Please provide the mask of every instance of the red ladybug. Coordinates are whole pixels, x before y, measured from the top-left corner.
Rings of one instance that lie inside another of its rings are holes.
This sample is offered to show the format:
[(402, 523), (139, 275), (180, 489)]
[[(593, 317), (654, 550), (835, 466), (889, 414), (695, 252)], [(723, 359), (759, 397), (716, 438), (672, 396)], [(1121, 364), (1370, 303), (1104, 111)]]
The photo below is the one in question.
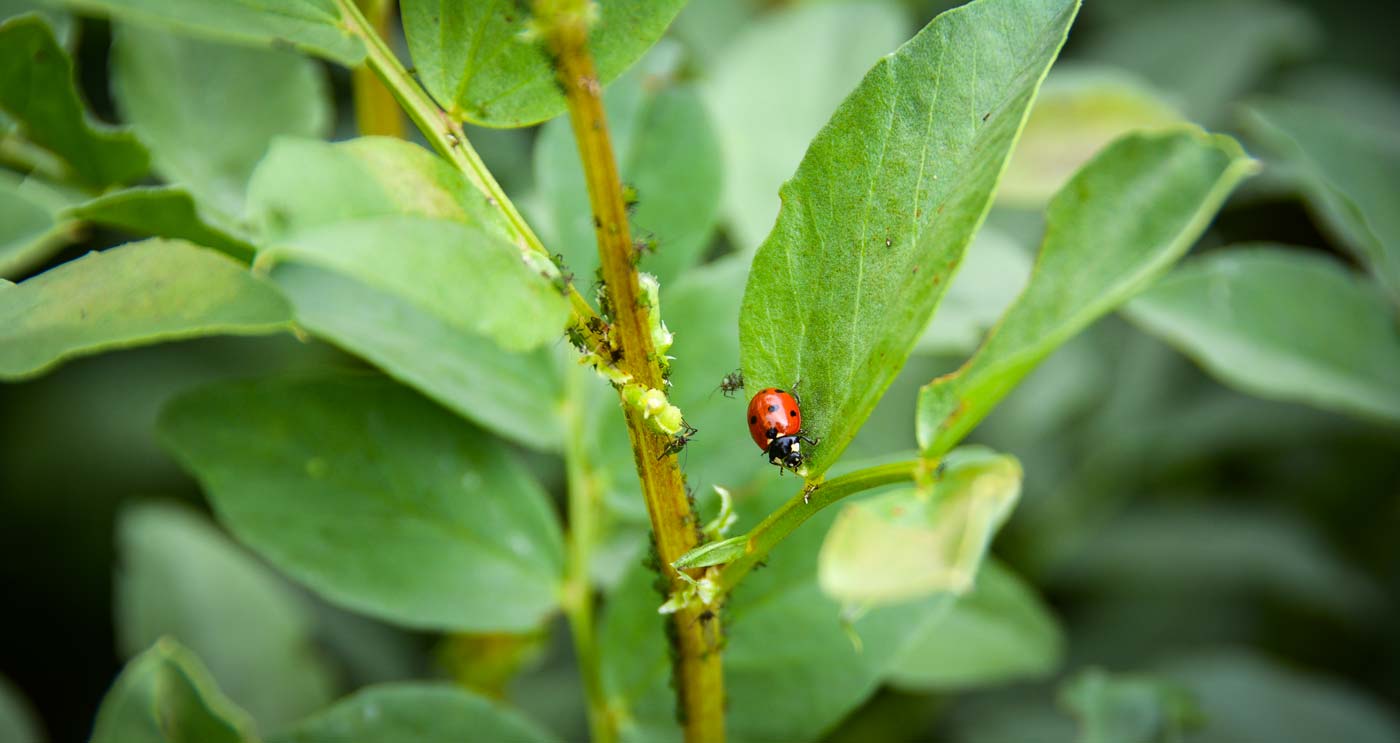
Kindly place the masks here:
[(758, 391), (748, 405), (748, 425), (753, 440), (768, 457), (771, 464), (796, 471), (801, 469), (805, 458), (800, 448), (802, 442), (815, 446), (818, 442), (803, 436), (800, 402), (795, 395), (777, 388), (768, 388)]

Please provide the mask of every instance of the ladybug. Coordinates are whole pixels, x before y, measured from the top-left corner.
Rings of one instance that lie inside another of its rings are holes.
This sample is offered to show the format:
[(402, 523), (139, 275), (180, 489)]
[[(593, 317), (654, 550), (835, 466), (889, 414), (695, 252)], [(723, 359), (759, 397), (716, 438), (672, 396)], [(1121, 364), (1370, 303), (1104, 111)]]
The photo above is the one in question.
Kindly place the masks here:
[(794, 394), (775, 388), (766, 388), (755, 394), (748, 406), (748, 425), (753, 440), (768, 457), (771, 464), (786, 469), (798, 471), (802, 468), (805, 457), (801, 450), (801, 442), (814, 446), (819, 442), (803, 436), (800, 401)]

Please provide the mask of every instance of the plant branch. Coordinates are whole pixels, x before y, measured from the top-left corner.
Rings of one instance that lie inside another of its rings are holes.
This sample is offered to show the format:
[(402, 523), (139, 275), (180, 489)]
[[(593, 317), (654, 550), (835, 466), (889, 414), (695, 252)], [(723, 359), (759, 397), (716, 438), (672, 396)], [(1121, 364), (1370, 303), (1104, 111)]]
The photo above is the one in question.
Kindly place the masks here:
[(592, 743), (614, 743), (617, 739), (616, 721), (609, 708), (602, 679), (596, 632), (591, 580), (589, 572), (592, 551), (597, 539), (597, 521), (602, 505), (602, 497), (587, 457), (587, 434), (583, 406), (583, 369), (575, 368), (566, 372), (565, 433), (565, 458), (568, 497), (567, 570), (562, 603), (570, 626), (588, 706), (588, 717)]
[[(588, 45), (589, 3), (578, 0), (538, 0), (535, 13), (555, 61), (558, 81), (564, 92), (585, 175), (613, 323), (613, 341), (623, 354), (619, 365), (640, 384), (652, 389), (664, 389), (663, 371), (651, 335), (647, 305), (643, 302), (622, 186), (601, 99), (601, 86)], [(684, 590), (684, 582), (670, 563), (699, 543), (698, 518), (693, 511), (676, 458), (666, 453), (671, 438), (653, 430), (637, 407), (623, 403), (627, 424), (660, 563), (674, 593)], [(687, 605), (673, 615), (678, 700), (686, 741), (722, 741), (724, 736), (722, 667), (717, 619), (712, 609)]]
[[(373, 26), (360, 11), (354, 0), (337, 0), (347, 31), (363, 39), (367, 52), (366, 64), (374, 72), (434, 148), (457, 167), (503, 216), (521, 250), (544, 260), (536, 262), (559, 274), (550, 255), (491, 174), (464, 134), (461, 124), (444, 112), (408, 72)], [(569, 281), (566, 292), (573, 312), (574, 322), (591, 351), (606, 357), (608, 343), (593, 329), (600, 324), (599, 316)]]
[[(403, 138), (405, 133), (401, 109), (393, 94), (380, 79), (375, 71), (368, 66), (360, 66), (352, 70), (352, 87), (357, 127), (361, 135)], [(355, 0), (378, 38), (387, 39), (390, 22), (395, 4), (392, 0)]]
[(915, 480), (936, 466), (926, 460), (919, 459), (876, 466), (837, 477), (826, 481), (808, 485), (773, 512), (745, 535), (734, 540), (743, 542), (742, 555), (730, 562), (720, 571), (718, 581), (721, 598), (725, 597), (760, 562), (764, 560), (773, 548), (803, 523), (822, 509), (848, 496), (888, 484)]

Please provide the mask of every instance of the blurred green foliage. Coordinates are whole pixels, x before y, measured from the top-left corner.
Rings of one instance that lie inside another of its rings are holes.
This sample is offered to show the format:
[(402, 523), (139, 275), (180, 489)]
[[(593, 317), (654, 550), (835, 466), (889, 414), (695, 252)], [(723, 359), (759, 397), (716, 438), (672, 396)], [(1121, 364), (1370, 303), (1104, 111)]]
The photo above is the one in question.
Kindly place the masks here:
[[(1048, 199), (1094, 153), (1125, 132), (1185, 120), (1239, 136), (1264, 173), (1234, 194), (1192, 249), (1196, 254), (1129, 306), (1056, 350), (1013, 391), (968, 440), (1015, 455), (1025, 473), (1020, 500), (972, 590), (854, 616), (824, 594), (817, 581), (820, 548), (836, 509), (814, 517), (773, 553), (770, 564), (745, 581), (725, 615), (731, 732), (737, 739), (1308, 743), (1394, 741), (1400, 734), (1400, 432), (1395, 256), (1400, 255), (1400, 9), (1363, 2), (1123, 0), (1088, 4), (1032, 112), (986, 224), (930, 327), (850, 445), (847, 457), (886, 457), (915, 448), (914, 414), (921, 385), (957, 368), (1025, 283)], [(49, 351), (18, 339), (41, 315), (16, 299), (95, 261), (122, 261), (137, 245), (68, 265), (35, 284), (0, 282), (0, 584), (8, 598), (0, 647), (0, 740), (181, 740), (146, 720), (152, 703), (199, 724), (195, 740), (234, 739), (254, 725), (273, 740), (354, 740), (404, 734), (398, 725), (431, 718), (443, 740), (487, 735), (578, 740), (587, 735), (576, 659), (553, 611), (556, 557), (533, 568), (511, 540), (492, 541), (514, 527), (558, 550), (551, 509), (563, 509), (558, 410), (583, 411), (583, 449), (607, 508), (592, 567), (606, 595), (600, 621), (605, 681), (648, 741), (676, 735), (653, 575), (642, 565), (647, 521), (611, 391), (591, 380), (572, 386), (568, 351), (546, 345), (524, 355), (500, 351), (486, 318), (432, 312), (441, 296), (470, 303), (471, 266), (417, 285), (374, 264), (279, 265), (265, 279), (236, 274), (251, 294), (272, 283), (315, 339), (290, 336), (207, 338), (77, 360), (37, 379), (17, 379), (75, 351), (188, 335), (208, 325), (262, 330), (284, 323), (286, 308), (228, 320), (129, 304), (124, 334)], [(376, 169), (373, 144), (349, 171), (286, 155), (339, 149), (280, 137), (351, 136), (348, 76), (293, 49), (336, 61), (359, 59), (359, 43), (325, 20), (333, 4), (297, 0), (302, 11), (273, 21), (243, 0), (77, 0), (42, 4), (42, 16), (4, 22), (0, 55), (0, 278), (22, 282), (77, 257), (149, 235), (186, 239), (231, 255), (197, 251), (202, 297), (217, 296), (222, 266), (247, 259), (267, 235), (344, 219), (383, 217), (355, 206), (401, 197), (395, 209), (447, 223), (441, 205), (473, 203), (455, 173)], [(658, 47), (607, 91), (625, 177), (641, 190), (636, 220), (657, 241), (642, 265), (662, 275), (667, 324), (676, 332), (673, 399), (701, 431), (682, 457), (707, 518), (709, 485), (734, 489), (745, 529), (793, 493), (769, 471), (742, 426), (743, 402), (712, 391), (739, 364), (739, 307), (750, 259), (779, 215), (778, 190), (836, 107), (881, 57), (953, 3), (697, 0), (683, 9)], [(552, 121), (536, 129), (467, 130), (493, 170), (583, 290), (593, 281), (589, 224), (567, 127)], [(447, 678), (440, 636), (413, 629), (526, 630), (545, 650), (522, 661), (502, 700), (410, 679)], [(347, 492), (383, 479), (408, 482), (360, 529), (335, 533), (336, 518), (354, 521), (328, 481)], [(156, 417), (172, 398), (173, 449), (193, 465), (231, 538), (201, 514), (200, 488), (156, 442)], [(312, 460), (274, 442), (299, 408), (310, 440), (341, 447), (343, 459)], [(457, 82), (454, 103), (485, 125), (501, 125), (472, 89), (420, 63), (430, 89)], [(55, 90), (63, 106), (34, 110), (13, 97), (17, 75)], [(560, 110), (547, 91), (502, 114), (524, 122)], [(438, 536), (462, 562), (422, 552), (426, 521), (455, 523)], [(472, 475), (499, 485), (464, 503), (446, 485)], [(39, 8), (30, 0), (0, 0), (0, 20)], [(322, 378), (376, 390), (338, 397)], [(526, 347), (553, 339), (545, 330), (504, 340)], [(432, 399), (385, 380), (365, 381), (370, 365)], [(285, 190), (247, 190), (257, 171)], [(111, 267), (90, 278), (107, 287), (123, 281)]]

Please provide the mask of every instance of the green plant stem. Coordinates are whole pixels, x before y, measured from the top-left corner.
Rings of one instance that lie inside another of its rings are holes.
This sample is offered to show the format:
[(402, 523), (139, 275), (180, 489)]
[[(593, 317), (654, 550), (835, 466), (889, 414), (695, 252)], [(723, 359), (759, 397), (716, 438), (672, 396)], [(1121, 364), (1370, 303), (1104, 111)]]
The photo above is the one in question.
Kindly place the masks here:
[[(402, 111), (392, 92), (382, 82), (376, 72), (368, 66), (361, 66), (352, 70), (352, 87), (357, 127), (361, 135), (403, 138), (405, 133)], [(395, 4), (392, 0), (355, 0), (378, 38), (388, 38), (389, 24)]]
[(564, 441), (568, 496), (567, 570), (562, 604), (571, 629), (577, 659), (588, 705), (588, 717), (592, 743), (613, 743), (617, 738), (616, 720), (610, 711), (602, 679), (596, 632), (592, 585), (589, 570), (592, 550), (597, 538), (597, 522), (602, 504), (601, 494), (587, 455), (587, 430), (584, 411), (582, 368), (574, 368), (566, 371), (566, 397), (564, 418), (567, 429)]
[[(361, 38), (366, 47), (368, 65), (436, 150), (456, 166), (493, 206), (501, 211), (520, 248), (544, 258), (543, 263), (553, 266), (549, 253), (496, 181), (466, 137), (460, 123), (445, 113), (407, 71), (373, 26), (360, 11), (354, 0), (337, 0), (347, 31)], [(570, 282), (567, 291), (575, 323), (594, 353), (607, 354), (607, 342), (592, 329), (600, 326), (598, 315)]]
[(807, 486), (768, 516), (743, 537), (746, 541), (743, 555), (725, 566), (720, 572), (718, 581), (721, 596), (726, 596), (759, 562), (763, 561), (774, 547), (808, 519), (824, 508), (848, 496), (888, 484), (914, 480), (934, 466), (926, 460), (911, 460), (872, 467)]
[[(646, 307), (642, 301), (623, 191), (601, 98), (601, 87), (588, 43), (587, 2), (544, 0), (536, 3), (536, 20), (541, 24), (569, 108), (570, 120), (581, 158), (594, 219), (602, 273), (612, 308), (613, 340), (623, 355), (619, 365), (639, 383), (654, 389), (664, 389), (664, 381), (650, 333)], [(693, 512), (676, 458), (665, 453), (670, 438), (651, 429), (637, 408), (623, 403), (638, 472), (650, 518), (657, 553), (673, 593), (683, 589), (683, 581), (670, 563), (698, 544), (698, 516)], [(722, 741), (724, 737), (724, 704), (720, 641), (712, 610), (689, 605), (673, 615), (675, 643), (675, 678), (686, 741)]]

